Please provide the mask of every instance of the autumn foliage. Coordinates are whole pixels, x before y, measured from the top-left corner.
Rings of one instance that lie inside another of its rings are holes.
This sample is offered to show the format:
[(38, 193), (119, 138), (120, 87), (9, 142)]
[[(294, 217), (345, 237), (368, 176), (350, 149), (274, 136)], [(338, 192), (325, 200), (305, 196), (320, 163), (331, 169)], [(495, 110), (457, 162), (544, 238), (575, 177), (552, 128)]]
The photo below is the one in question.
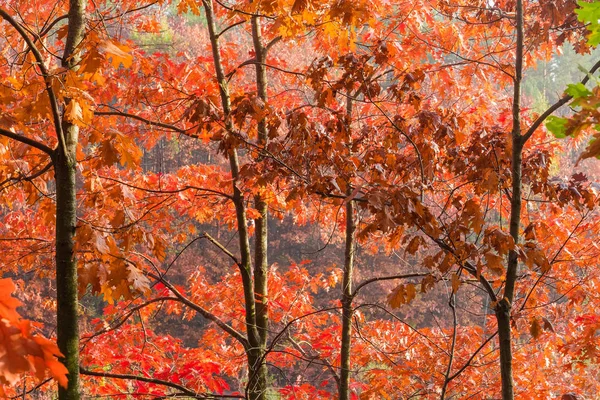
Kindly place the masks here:
[(10, 279), (0, 279), (0, 362), (2, 366), (0, 378), (0, 394), (5, 395), (4, 389), (5, 385), (12, 385), (18, 382), (20, 377), (25, 373), (32, 373), (40, 380), (45, 379), (47, 370), (57, 380), (60, 385), (66, 386), (66, 368), (56, 358), (61, 355), (55, 343), (42, 336), (32, 333), (31, 322), (23, 319), (15, 309), (22, 303), (11, 296), (15, 289), (14, 285)]
[(563, 84), (558, 66), (561, 52), (592, 53), (600, 41), (599, 1), (458, 0), (282, 0), (44, 1), (32, 6), (28, 0), (0, 3), (0, 240), (0, 395), (69, 399), (106, 397), (135, 398), (353, 399), (464, 398), (584, 399), (599, 394), (600, 330), (598, 174), (600, 106), (596, 59)]

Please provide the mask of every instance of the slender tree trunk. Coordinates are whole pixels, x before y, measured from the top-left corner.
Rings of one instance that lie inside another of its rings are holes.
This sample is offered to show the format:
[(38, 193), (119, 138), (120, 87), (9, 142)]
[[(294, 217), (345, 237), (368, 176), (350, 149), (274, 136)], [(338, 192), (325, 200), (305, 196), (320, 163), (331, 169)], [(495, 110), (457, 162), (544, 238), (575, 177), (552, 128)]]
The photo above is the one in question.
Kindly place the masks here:
[[(266, 350), (269, 320), (268, 315), (268, 206), (260, 193), (255, 198), (255, 206), (260, 216), (255, 221), (255, 232), (256, 236), (255, 243), (254, 286), (254, 292), (256, 303), (256, 321), (260, 340), (259, 349), (262, 360)], [(257, 90), (257, 95), (266, 105), (267, 99), (267, 77), (265, 65), (266, 59), (266, 50), (262, 42), (261, 27), (259, 17), (255, 16), (251, 18), (253, 45), (257, 61), (255, 65)], [(258, 146), (266, 147), (268, 140), (266, 120), (258, 121)], [(267, 386), (267, 372), (266, 365), (263, 361), (259, 367), (258, 385), (265, 390)], [(265, 398), (263, 393), (260, 398)]]
[(351, 338), (353, 313), (352, 300), (352, 284), (354, 264), (355, 242), (355, 238), (356, 224), (354, 216), (354, 201), (348, 201), (346, 205), (346, 225), (345, 252), (342, 301), (342, 328), (341, 351), (341, 364), (340, 383), (339, 400), (349, 400), (350, 362)]
[[(249, 346), (246, 354), (248, 362), (248, 373), (247, 396), (250, 400), (264, 400), (266, 391), (266, 369), (264, 359), (264, 351), (261, 351), (261, 340), (257, 322), (255, 296), (253, 283), (252, 268), (245, 200), (238, 187), (239, 177), (239, 160), (236, 150), (232, 148), (229, 152), (229, 160), (233, 181), (233, 201), (236, 211), (241, 258), (239, 267), (243, 285), (245, 309), (246, 313), (245, 320)], [(227, 80), (222, 65), (214, 12), (212, 0), (202, 0), (205, 9), (216, 75), (219, 86), (220, 94), (225, 120), (225, 126), (228, 132), (234, 131), (230, 116), (231, 106)]]
[[(342, 291), (342, 328), (340, 377), (339, 400), (348, 400), (350, 395), (349, 387), (350, 377), (350, 359), (353, 310), (352, 286), (354, 266), (356, 221), (354, 215), (355, 203), (351, 200), (346, 203), (345, 249), (344, 258), (344, 267)], [(349, 148), (351, 148), (351, 121), (353, 104), (351, 94), (348, 93), (346, 108), (346, 116)], [(352, 188), (350, 182), (348, 182), (347, 195), (349, 196), (352, 192)]]
[[(513, 125), (511, 134), (512, 146), (512, 164), (511, 168), (512, 180), (511, 210), (510, 217), (510, 234), (514, 241), (515, 245), (519, 243), (520, 231), (521, 208), (522, 204), (521, 193), (522, 178), (521, 173), (522, 162), (523, 140), (521, 132), (521, 119), (520, 114), (521, 88), (523, 61), (523, 7), (522, 0), (517, 0), (516, 5), (516, 53), (512, 115)], [(510, 250), (508, 257), (507, 268), (504, 292), (504, 296), (498, 303), (495, 310), (498, 326), (502, 391), (502, 400), (514, 400), (514, 393), (512, 363), (512, 345), (510, 321), (511, 317), (511, 309), (514, 297), (518, 268), (518, 256), (516, 250)]]
[[(79, 375), (79, 340), (78, 317), (78, 290), (77, 265), (74, 250), (74, 240), (76, 224), (76, 152), (79, 130), (78, 125), (62, 120), (62, 132), (64, 136), (63, 146), (59, 145), (53, 158), (56, 184), (56, 276), (57, 298), (57, 342), (60, 350), (64, 356), (61, 360), (68, 370), (68, 388), (59, 387), (59, 400), (72, 400), (80, 398)], [(85, 25), (84, 16), (86, 3), (82, 0), (70, 0), (69, 5), (67, 42), (63, 56), (63, 67), (70, 69), (75, 68), (78, 56), (76, 52), (76, 48), (83, 38)]]
[[(256, 304), (257, 314), (257, 323), (262, 346), (266, 346), (268, 327), (268, 288), (267, 283), (268, 261), (267, 253), (268, 247), (268, 209), (266, 203), (260, 194), (255, 196), (255, 206), (260, 215), (255, 221), (256, 225), (255, 260), (254, 271)], [(256, 66), (257, 95), (265, 104), (267, 100), (267, 79), (265, 67), (265, 49), (261, 40), (261, 29), (258, 17), (253, 17), (251, 21), (252, 25), (253, 43), (257, 61)], [(262, 120), (258, 122), (258, 146), (266, 147), (268, 139), (266, 122)]]

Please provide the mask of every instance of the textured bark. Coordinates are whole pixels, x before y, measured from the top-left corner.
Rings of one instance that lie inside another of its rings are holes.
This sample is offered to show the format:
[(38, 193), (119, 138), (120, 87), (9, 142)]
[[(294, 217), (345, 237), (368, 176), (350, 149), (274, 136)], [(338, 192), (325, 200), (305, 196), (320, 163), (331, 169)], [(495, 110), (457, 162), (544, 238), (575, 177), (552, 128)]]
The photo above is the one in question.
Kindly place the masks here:
[[(344, 267), (342, 291), (342, 327), (340, 373), (339, 396), (339, 400), (348, 400), (350, 395), (349, 387), (350, 377), (350, 359), (353, 310), (352, 304), (353, 300), (353, 291), (352, 287), (354, 267), (356, 221), (354, 216), (355, 208), (354, 202), (351, 200), (346, 203), (345, 247), (344, 260)], [(348, 93), (346, 105), (346, 116), (349, 148), (351, 148), (351, 123), (353, 103), (350, 93)], [(349, 181), (346, 193), (349, 197), (352, 192), (352, 188)]]
[[(57, 300), (57, 342), (60, 350), (64, 356), (61, 360), (68, 370), (68, 388), (59, 387), (59, 400), (66, 400), (79, 399), (79, 340), (78, 317), (77, 274), (77, 264), (73, 250), (76, 219), (76, 175), (75, 164), (68, 159), (74, 159), (75, 152), (69, 152), (71, 157), (61, 152), (56, 155), (54, 163), (56, 186), (56, 274)], [(64, 129), (64, 133), (71, 139), (77, 139), (77, 127), (71, 126)]]
[[(246, 393), (249, 400), (264, 400), (266, 396), (266, 367), (264, 359), (264, 346), (261, 346), (261, 340), (257, 324), (255, 295), (253, 281), (251, 255), (248, 230), (248, 223), (244, 196), (238, 188), (239, 174), (239, 160), (236, 150), (229, 150), (229, 160), (233, 183), (233, 202), (235, 206), (241, 257), (239, 266), (242, 279), (246, 315), (245, 322), (249, 347), (246, 351), (246, 355), (248, 363), (248, 381)], [(225, 127), (230, 132), (234, 131), (230, 117), (231, 105), (227, 82), (221, 60), (220, 49), (212, 0), (203, 0), (211, 44), (213, 58), (225, 120)]]
[[(255, 230), (256, 237), (255, 246), (254, 286), (256, 301), (257, 325), (260, 337), (260, 342), (261, 348), (265, 349), (268, 335), (268, 240), (268, 206), (260, 194), (255, 196), (255, 206), (260, 216), (255, 221), (256, 225)], [(265, 65), (266, 57), (266, 50), (263, 45), (262, 40), (260, 21), (258, 17), (253, 17), (251, 21), (252, 27), (253, 44), (257, 62), (255, 63), (257, 92), (258, 97), (266, 104), (267, 100), (267, 77)], [(265, 147), (268, 142), (267, 126), (264, 120), (258, 121), (258, 146)]]
[[(522, 0), (516, 0), (516, 46), (512, 120), (513, 125), (511, 134), (512, 146), (512, 163), (511, 167), (512, 183), (511, 208), (509, 225), (510, 229), (510, 234), (514, 241), (515, 245), (519, 243), (522, 200), (521, 188), (522, 184), (522, 154), (524, 141), (521, 130), (521, 88), (523, 61), (523, 7)], [(497, 318), (500, 353), (500, 363), (503, 400), (514, 400), (514, 390), (512, 364), (512, 343), (510, 322), (511, 318), (511, 309), (514, 297), (518, 268), (518, 256), (516, 250), (510, 250), (508, 257), (504, 293), (503, 297), (497, 304), (495, 312)]]
[[(77, 290), (78, 282), (76, 257), (74, 253), (74, 240), (76, 225), (76, 151), (79, 131), (79, 127), (63, 120), (62, 125), (63, 145), (57, 148), (53, 159), (55, 174), (56, 192), (56, 265), (57, 309), (57, 345), (64, 356), (61, 360), (68, 370), (68, 388), (59, 387), (59, 400), (72, 400), (80, 398), (79, 375), (79, 340), (78, 317), (78, 294)], [(69, 4), (67, 41), (63, 57), (63, 66), (69, 69), (75, 68), (78, 56), (76, 48), (84, 37), (84, 22), (85, 4), (84, 0), (70, 0)]]
[(512, 358), (510, 316), (511, 307), (506, 298), (503, 298), (496, 307), (495, 312), (498, 325), (498, 330), (500, 353), (501, 376), (502, 388), (502, 400), (510, 400), (514, 399), (514, 394), (512, 370)]
[(355, 238), (356, 224), (354, 216), (354, 201), (348, 201), (346, 205), (346, 225), (345, 252), (342, 301), (342, 328), (341, 351), (341, 362), (340, 383), (339, 400), (349, 400), (350, 362), (351, 338), (353, 313), (352, 302), (352, 284), (354, 264), (355, 242)]

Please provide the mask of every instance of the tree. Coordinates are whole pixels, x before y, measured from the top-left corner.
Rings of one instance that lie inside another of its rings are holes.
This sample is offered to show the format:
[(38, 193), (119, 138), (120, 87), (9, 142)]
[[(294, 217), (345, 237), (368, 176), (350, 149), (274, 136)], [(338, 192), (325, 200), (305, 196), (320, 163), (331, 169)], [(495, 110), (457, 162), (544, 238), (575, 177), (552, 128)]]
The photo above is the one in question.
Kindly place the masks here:
[[(56, 253), (57, 317), (57, 338), (58, 346), (64, 358), (61, 359), (68, 371), (68, 387), (59, 387), (59, 398), (64, 399), (79, 399), (79, 344), (77, 282), (77, 268), (73, 251), (76, 220), (76, 196), (75, 191), (76, 151), (79, 128), (75, 121), (77, 103), (66, 93), (61, 93), (60, 100), (55, 90), (55, 75), (50, 73), (44, 57), (35, 42), (44, 35), (32, 39), (29, 32), (6, 11), (0, 9), (0, 15), (15, 31), (5, 36), (11, 39), (18, 35), (25, 44), (24, 55), (15, 54), (34, 72), (22, 77), (27, 80), (15, 83), (24, 86), (29, 85), (28, 79), (38, 79), (35, 74), (40, 73), (47, 98), (45, 106), (39, 110), (43, 120), (47, 118), (52, 121), (57, 144), (55, 149), (52, 142), (46, 144), (41, 140), (32, 139), (27, 136), (31, 128), (24, 128), (24, 132), (14, 133), (23, 128), (28, 121), (25, 114), (27, 110), (22, 108), (8, 118), (8, 127), (3, 127), (0, 133), (5, 137), (27, 145), (51, 159), (51, 163), (55, 173), (56, 195), (56, 229), (55, 233)], [(77, 48), (82, 40), (84, 31), (84, 13), (85, 5), (83, 1), (72, 1), (69, 5), (67, 17), (68, 21), (65, 47), (62, 56), (63, 75), (74, 69), (78, 61)], [(45, 173), (48, 168), (43, 168), (40, 173)], [(11, 88), (6, 88), (10, 97)]]

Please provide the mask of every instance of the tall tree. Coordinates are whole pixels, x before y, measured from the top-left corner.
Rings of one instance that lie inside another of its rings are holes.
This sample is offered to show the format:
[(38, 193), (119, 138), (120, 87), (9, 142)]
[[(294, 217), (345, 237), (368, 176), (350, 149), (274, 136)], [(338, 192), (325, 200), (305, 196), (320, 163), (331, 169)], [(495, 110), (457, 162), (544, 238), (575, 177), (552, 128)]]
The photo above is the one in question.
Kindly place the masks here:
[[(79, 379), (79, 347), (77, 277), (77, 266), (73, 249), (76, 224), (76, 150), (79, 127), (65, 114), (75, 106), (68, 97), (58, 98), (54, 83), (55, 78), (46, 67), (48, 62), (44, 57), (28, 31), (5, 10), (0, 10), (0, 16), (16, 30), (25, 44), (27, 52), (32, 53), (45, 86), (58, 145), (53, 149), (48, 145), (5, 129), (1, 130), (4, 136), (17, 140), (43, 151), (50, 156), (54, 168), (56, 187), (56, 225), (55, 244), (57, 303), (57, 338), (58, 346), (63, 356), (62, 360), (68, 371), (68, 384), (67, 388), (59, 387), (59, 399), (79, 399), (80, 394)], [(75, 68), (79, 59), (77, 49), (83, 39), (85, 23), (84, 19), (85, 3), (80, 0), (74, 0), (69, 3), (67, 40), (62, 57), (63, 68), (67, 71)]]

